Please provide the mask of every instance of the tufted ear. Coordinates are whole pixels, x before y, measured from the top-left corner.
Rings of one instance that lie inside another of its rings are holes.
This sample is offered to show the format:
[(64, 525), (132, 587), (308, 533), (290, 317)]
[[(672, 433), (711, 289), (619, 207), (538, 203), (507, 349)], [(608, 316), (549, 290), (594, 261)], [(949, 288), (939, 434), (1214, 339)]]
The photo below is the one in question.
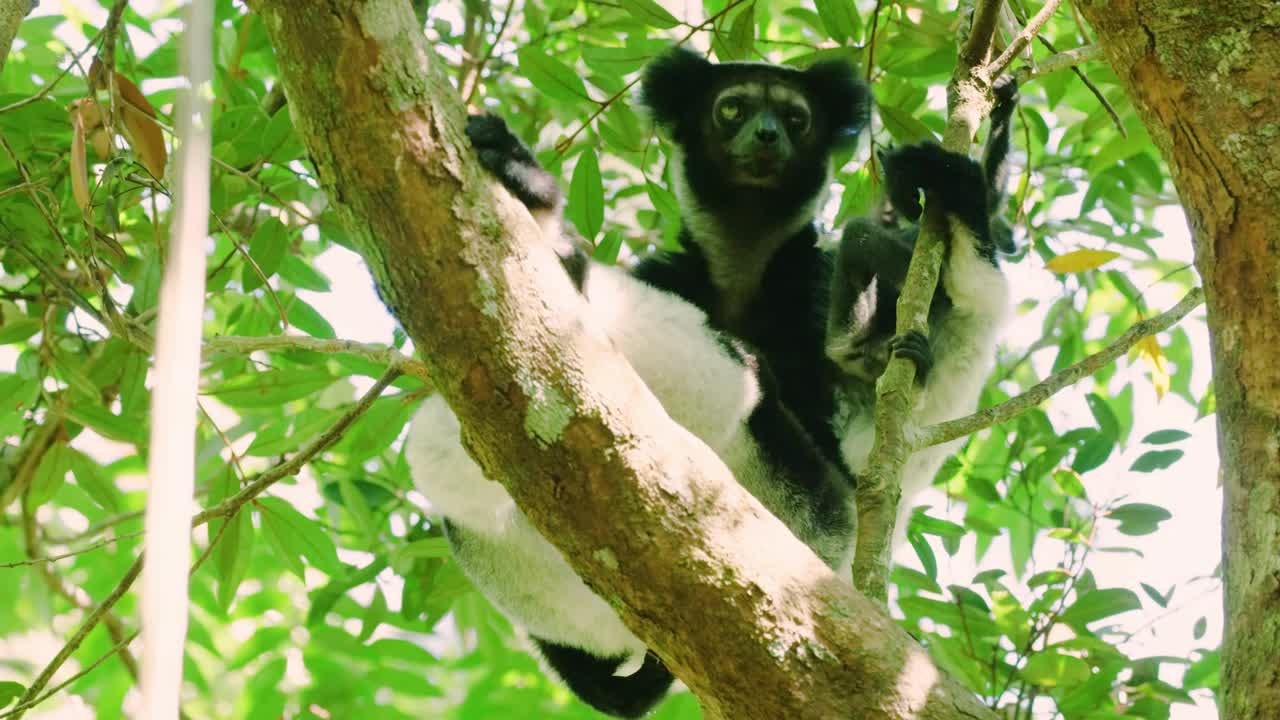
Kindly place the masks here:
[(826, 60), (810, 66), (803, 74), (811, 97), (818, 100), (831, 129), (833, 143), (837, 145), (846, 145), (856, 141), (858, 134), (868, 125), (871, 95), (866, 85), (857, 78), (854, 66), (843, 60)]
[(702, 98), (709, 87), (713, 65), (700, 54), (680, 46), (674, 46), (651, 61), (643, 71), (641, 86), (641, 103), (648, 111), (655, 123), (669, 130), (677, 128), (692, 116), (696, 99)]

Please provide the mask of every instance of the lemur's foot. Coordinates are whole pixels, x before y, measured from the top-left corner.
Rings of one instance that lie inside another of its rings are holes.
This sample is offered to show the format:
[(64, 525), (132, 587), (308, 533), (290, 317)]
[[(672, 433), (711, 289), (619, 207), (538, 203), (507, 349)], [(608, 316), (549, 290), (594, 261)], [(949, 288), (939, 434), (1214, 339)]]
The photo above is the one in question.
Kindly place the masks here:
[(918, 331), (910, 331), (905, 334), (895, 336), (889, 343), (889, 349), (894, 356), (909, 359), (916, 365), (916, 377), (918, 381), (923, 381), (929, 373), (933, 365), (934, 360), (932, 351), (927, 338), (924, 334)]

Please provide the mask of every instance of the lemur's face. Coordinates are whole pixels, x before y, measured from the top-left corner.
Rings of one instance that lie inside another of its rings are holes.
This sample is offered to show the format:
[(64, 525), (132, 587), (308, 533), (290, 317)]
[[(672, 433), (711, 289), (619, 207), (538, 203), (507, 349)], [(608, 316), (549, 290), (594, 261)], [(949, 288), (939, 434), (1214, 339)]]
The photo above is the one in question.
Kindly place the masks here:
[(731, 85), (720, 90), (715, 96), (710, 108), (711, 119), (707, 126), (712, 146), (720, 147), (720, 158), (732, 183), (764, 187), (776, 187), (790, 174), (791, 166), (809, 145), (814, 129), (813, 107), (800, 89), (779, 81), (755, 80)]

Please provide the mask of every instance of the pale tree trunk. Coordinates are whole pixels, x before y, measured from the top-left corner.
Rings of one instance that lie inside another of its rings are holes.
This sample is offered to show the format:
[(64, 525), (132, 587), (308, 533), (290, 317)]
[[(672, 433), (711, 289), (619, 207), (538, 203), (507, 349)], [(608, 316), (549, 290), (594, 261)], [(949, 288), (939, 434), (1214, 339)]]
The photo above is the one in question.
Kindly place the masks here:
[(1280, 717), (1280, 495), (1280, 199), (1280, 7), (1274, 0), (1221, 0), (1211, 3), (1189, 3), (1184, 0), (1074, 0), (1095, 31), (1112, 67), (1125, 85), (1168, 164), (1191, 225), (1198, 268), (1205, 284), (1216, 394), (1222, 479), (1225, 491), (1224, 531), (1226, 622), (1223, 652), (1222, 717), (1232, 720), (1274, 720)]
[(707, 718), (822, 720), (841, 718), (944, 720), (995, 718), (972, 694), (945, 676), (886, 612), (836, 576), (735, 482), (715, 455), (672, 423), (620, 357), (574, 321), (583, 307), (551, 253), (537, 245), (535, 224), (508, 196), (496, 201), (461, 135), (462, 107), (404, 0), (328, 1), (258, 0), (252, 7), (261, 14), (276, 52), (291, 113), (325, 189), (370, 266), (381, 294), (422, 352), (438, 388), (462, 422), (469, 450), (490, 476), (502, 481), (537, 528), (554, 541), (577, 572), (600, 594), (615, 601), (622, 618), (700, 698)]

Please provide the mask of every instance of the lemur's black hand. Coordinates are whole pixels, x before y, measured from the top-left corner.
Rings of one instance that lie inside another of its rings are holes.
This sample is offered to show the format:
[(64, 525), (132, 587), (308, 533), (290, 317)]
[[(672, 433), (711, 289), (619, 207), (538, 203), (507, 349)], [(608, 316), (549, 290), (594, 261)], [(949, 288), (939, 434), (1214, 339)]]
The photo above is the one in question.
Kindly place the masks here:
[(499, 180), (505, 188), (515, 196), (530, 210), (558, 210), (563, 196), (554, 178), (539, 165), (531, 150), (512, 133), (502, 118), (491, 114), (469, 116), (465, 132), (476, 152), (482, 166)]
[(919, 331), (909, 331), (908, 333), (896, 336), (890, 340), (889, 349), (894, 357), (907, 358), (916, 364), (916, 382), (923, 382), (927, 377), (933, 365), (934, 360), (932, 351), (927, 337)]

